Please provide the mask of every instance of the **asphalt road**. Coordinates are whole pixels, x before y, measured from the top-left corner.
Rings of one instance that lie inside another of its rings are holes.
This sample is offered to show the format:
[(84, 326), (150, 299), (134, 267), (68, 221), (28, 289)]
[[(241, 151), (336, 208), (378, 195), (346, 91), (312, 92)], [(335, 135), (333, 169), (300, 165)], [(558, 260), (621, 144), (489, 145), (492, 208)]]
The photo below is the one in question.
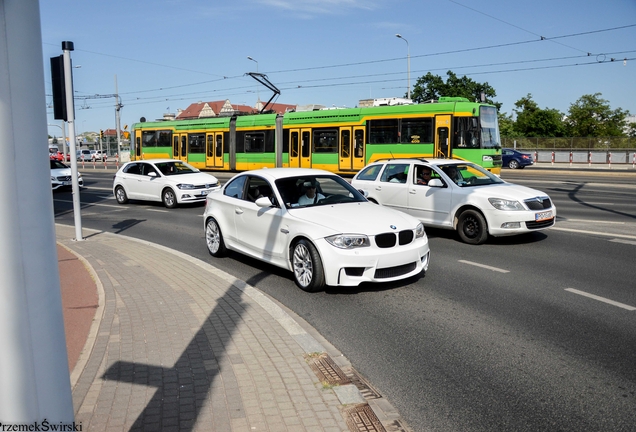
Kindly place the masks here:
[[(433, 258), (427, 276), (394, 284), (367, 284), (355, 289), (331, 289), (312, 295), (297, 289), (289, 273), (237, 254), (220, 260), (209, 257), (203, 240), (202, 204), (169, 210), (158, 204), (134, 203), (119, 207), (109, 190), (113, 173), (84, 172), (86, 188), (81, 192), (83, 226), (125, 234), (171, 247), (209, 262), (264, 291), (300, 315), (347, 356), (357, 370), (397, 407), (413, 430), (468, 431), (516, 430), (631, 431), (636, 423), (636, 288), (634, 268), (636, 253), (636, 176), (569, 172), (567, 174), (529, 169), (503, 172), (502, 178), (546, 191), (557, 205), (559, 217), (556, 228), (522, 237), (492, 239), (482, 246), (463, 245), (452, 231), (427, 229)], [(56, 223), (73, 224), (71, 193), (54, 193)]]

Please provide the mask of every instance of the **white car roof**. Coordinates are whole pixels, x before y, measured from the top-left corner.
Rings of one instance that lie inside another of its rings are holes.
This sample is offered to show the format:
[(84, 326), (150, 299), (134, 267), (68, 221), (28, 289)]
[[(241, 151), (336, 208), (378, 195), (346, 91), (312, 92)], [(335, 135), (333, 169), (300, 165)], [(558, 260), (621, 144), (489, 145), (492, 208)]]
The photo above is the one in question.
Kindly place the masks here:
[(398, 158), (394, 159), (382, 159), (371, 162), (368, 164), (383, 163), (427, 163), (431, 165), (444, 165), (455, 164), (472, 163), (469, 161), (465, 161), (454, 159), (421, 158)]
[(284, 178), (306, 176), (326, 175), (337, 176), (336, 174), (325, 170), (305, 168), (264, 168), (262, 169), (246, 171), (239, 175), (258, 175), (273, 180)]

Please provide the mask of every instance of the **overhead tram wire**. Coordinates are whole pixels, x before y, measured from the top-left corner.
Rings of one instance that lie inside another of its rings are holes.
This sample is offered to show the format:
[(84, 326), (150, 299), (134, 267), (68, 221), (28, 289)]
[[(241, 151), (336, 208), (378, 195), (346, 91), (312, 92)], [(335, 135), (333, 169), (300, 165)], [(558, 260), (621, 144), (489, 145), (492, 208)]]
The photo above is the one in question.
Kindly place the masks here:
[[(514, 42), (464, 49), (417, 55), (411, 55), (412, 59), (454, 54), (514, 46), (553, 40), (618, 30), (634, 27), (636, 27), (636, 24), (627, 25), (604, 29), (593, 30), (586, 32), (548, 37), (544, 37), (523, 29), (521, 29), (539, 37), (538, 39)], [(327, 69), (356, 66), (375, 64), (394, 61), (403, 61), (403, 57), (395, 57), (397, 58), (384, 59), (350, 63), (302, 68), (290, 69), (274, 71), (268, 71), (269, 74), (284, 73)], [(243, 74), (234, 76), (223, 76), (217, 80), (213, 80), (154, 89), (150, 89), (132, 92), (121, 93), (119, 94), (131, 95), (145, 92), (146, 93), (184, 87), (208, 84), (214, 82), (219, 82), (243, 78)], [(190, 71), (186, 69), (178, 68), (172, 66), (153, 63), (123, 57), (86, 51), (90, 53), (144, 63), (152, 64), (164, 67), (180, 69)], [(198, 73), (204, 73), (199, 71), (191, 71)], [(221, 76), (214, 74), (208, 74), (210, 75)], [(513, 24), (505, 23), (513, 26)], [(586, 51), (578, 50), (582, 52)]]

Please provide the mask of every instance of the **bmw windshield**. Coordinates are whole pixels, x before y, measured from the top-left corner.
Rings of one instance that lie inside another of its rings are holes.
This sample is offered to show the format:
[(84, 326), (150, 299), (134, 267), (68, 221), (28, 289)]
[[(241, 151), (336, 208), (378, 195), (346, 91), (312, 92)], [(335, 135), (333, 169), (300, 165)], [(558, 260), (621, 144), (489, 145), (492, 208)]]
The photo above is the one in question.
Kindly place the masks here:
[(276, 186), (280, 193), (286, 208), (291, 208), (315, 206), (357, 202), (367, 202), (366, 198), (358, 191), (343, 179), (337, 176), (303, 176), (286, 178), (276, 180)]

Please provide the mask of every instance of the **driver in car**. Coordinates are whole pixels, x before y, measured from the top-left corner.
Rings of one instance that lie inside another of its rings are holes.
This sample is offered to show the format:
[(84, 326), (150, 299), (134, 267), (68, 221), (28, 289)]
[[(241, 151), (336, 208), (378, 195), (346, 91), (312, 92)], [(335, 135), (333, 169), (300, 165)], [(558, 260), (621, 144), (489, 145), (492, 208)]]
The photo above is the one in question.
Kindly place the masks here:
[(304, 182), (303, 186), (305, 190), (305, 195), (302, 195), (298, 200), (298, 205), (302, 206), (307, 205), (314, 204), (320, 200), (326, 198), (321, 194), (316, 192), (316, 186), (313, 182), (307, 181), (309, 182)]

